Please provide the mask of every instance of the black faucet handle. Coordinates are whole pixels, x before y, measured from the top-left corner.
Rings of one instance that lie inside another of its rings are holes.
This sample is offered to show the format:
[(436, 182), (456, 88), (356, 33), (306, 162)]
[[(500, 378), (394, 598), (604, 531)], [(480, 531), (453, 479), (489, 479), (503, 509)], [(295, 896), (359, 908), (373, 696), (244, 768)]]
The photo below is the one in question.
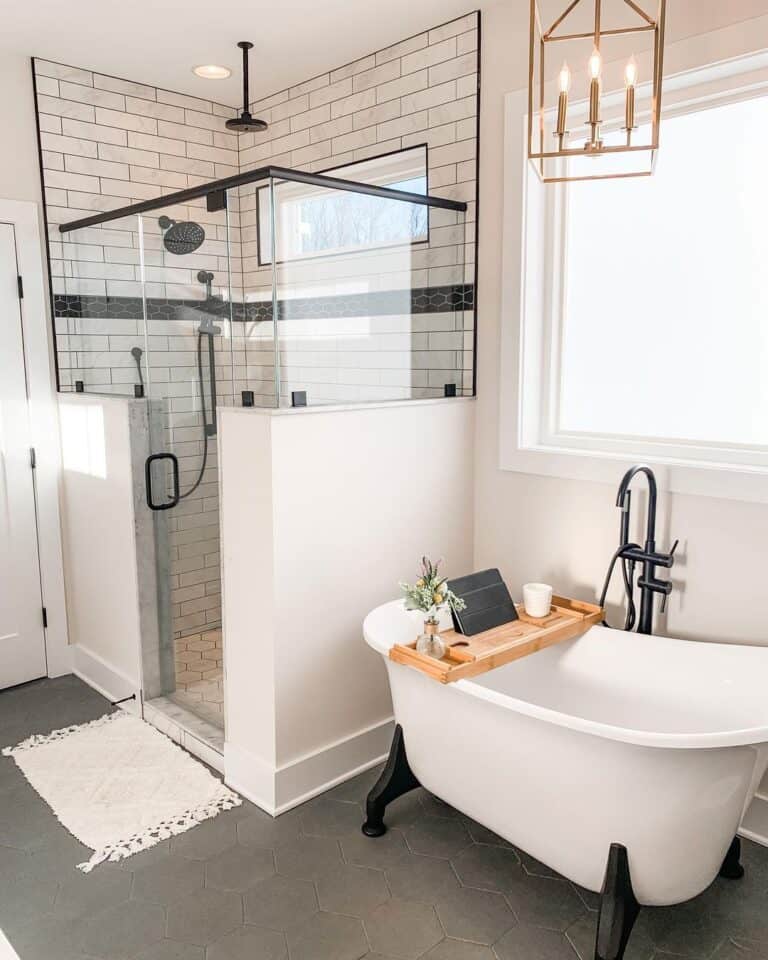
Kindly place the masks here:
[(676, 539), (673, 544), (671, 548), (669, 556), (673, 557), (676, 551), (679, 544), (679, 539)]

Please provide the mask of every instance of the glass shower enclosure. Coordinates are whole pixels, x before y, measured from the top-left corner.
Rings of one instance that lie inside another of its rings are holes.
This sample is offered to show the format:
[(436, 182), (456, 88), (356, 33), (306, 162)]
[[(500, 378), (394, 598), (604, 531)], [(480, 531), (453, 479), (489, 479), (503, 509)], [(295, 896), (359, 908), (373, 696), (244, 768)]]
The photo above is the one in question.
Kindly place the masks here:
[[(269, 407), (398, 401), (471, 395), (474, 391), (474, 246), (467, 242), (468, 205), (445, 198), (276, 167), (267, 167), (61, 225), (64, 291), (54, 297), (60, 389), (131, 397), (131, 425), (142, 516), (137, 522), (137, 548), (144, 551), (142, 646), (144, 700), (169, 703), (193, 717), (203, 738), (220, 746), (224, 724), (223, 655), (218, 511), (217, 412), (222, 406)], [(94, 260), (125, 264), (125, 280), (107, 282), (107, 296), (88, 294), (88, 266)]]

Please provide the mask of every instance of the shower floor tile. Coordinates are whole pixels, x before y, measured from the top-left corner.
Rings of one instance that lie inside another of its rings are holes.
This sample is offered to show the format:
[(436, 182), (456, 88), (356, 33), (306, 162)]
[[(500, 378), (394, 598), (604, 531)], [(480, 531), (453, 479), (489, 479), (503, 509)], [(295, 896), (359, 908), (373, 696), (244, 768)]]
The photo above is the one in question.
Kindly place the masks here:
[(223, 656), (222, 630), (216, 629), (189, 635), (175, 640), (175, 670), (176, 690), (171, 696), (174, 701), (190, 710), (209, 722), (223, 728), (224, 724)]

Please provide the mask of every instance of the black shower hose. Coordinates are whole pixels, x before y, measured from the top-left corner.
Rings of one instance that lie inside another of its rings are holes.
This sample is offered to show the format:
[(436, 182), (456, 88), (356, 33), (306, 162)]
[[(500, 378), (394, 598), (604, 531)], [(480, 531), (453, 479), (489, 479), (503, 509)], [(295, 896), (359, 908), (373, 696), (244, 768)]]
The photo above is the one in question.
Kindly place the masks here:
[[(627, 611), (623, 630), (632, 631), (636, 621), (636, 609), (634, 599), (634, 586), (635, 560), (621, 559), (622, 575), (627, 602)], [(621, 552), (628, 547), (640, 549), (638, 544), (631, 543), (627, 544), (623, 543), (616, 549), (608, 568), (599, 602), (600, 607), (604, 609), (606, 599), (616, 562), (620, 557)], [(601, 624), (607, 627), (611, 626), (604, 618)]]
[[(197, 362), (203, 430), (203, 440), (204, 446), (202, 459), (198, 475), (192, 486), (184, 493), (179, 495), (179, 501), (189, 497), (201, 484), (207, 464), (209, 439), (208, 438), (206, 409), (203, 376), (202, 353), (202, 342), (203, 336), (209, 337), (209, 349), (213, 351), (213, 343), (212, 334), (205, 333), (198, 329), (197, 350)], [(211, 401), (213, 406), (217, 400), (212, 394)]]

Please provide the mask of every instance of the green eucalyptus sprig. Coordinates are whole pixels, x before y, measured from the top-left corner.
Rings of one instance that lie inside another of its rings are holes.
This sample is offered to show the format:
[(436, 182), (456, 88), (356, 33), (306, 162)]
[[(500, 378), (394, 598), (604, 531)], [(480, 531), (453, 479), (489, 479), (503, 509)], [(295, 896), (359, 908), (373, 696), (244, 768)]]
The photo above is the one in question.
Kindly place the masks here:
[(421, 564), (421, 575), (414, 585), (402, 582), (399, 585), (405, 595), (405, 609), (410, 610), (419, 610), (426, 614), (429, 620), (436, 621), (438, 612), (446, 606), (450, 606), (453, 611), (462, 611), (466, 605), (464, 601), (453, 593), (448, 587), (447, 578), (440, 575), (439, 570), (441, 559), (434, 563), (428, 557), (422, 557)]

